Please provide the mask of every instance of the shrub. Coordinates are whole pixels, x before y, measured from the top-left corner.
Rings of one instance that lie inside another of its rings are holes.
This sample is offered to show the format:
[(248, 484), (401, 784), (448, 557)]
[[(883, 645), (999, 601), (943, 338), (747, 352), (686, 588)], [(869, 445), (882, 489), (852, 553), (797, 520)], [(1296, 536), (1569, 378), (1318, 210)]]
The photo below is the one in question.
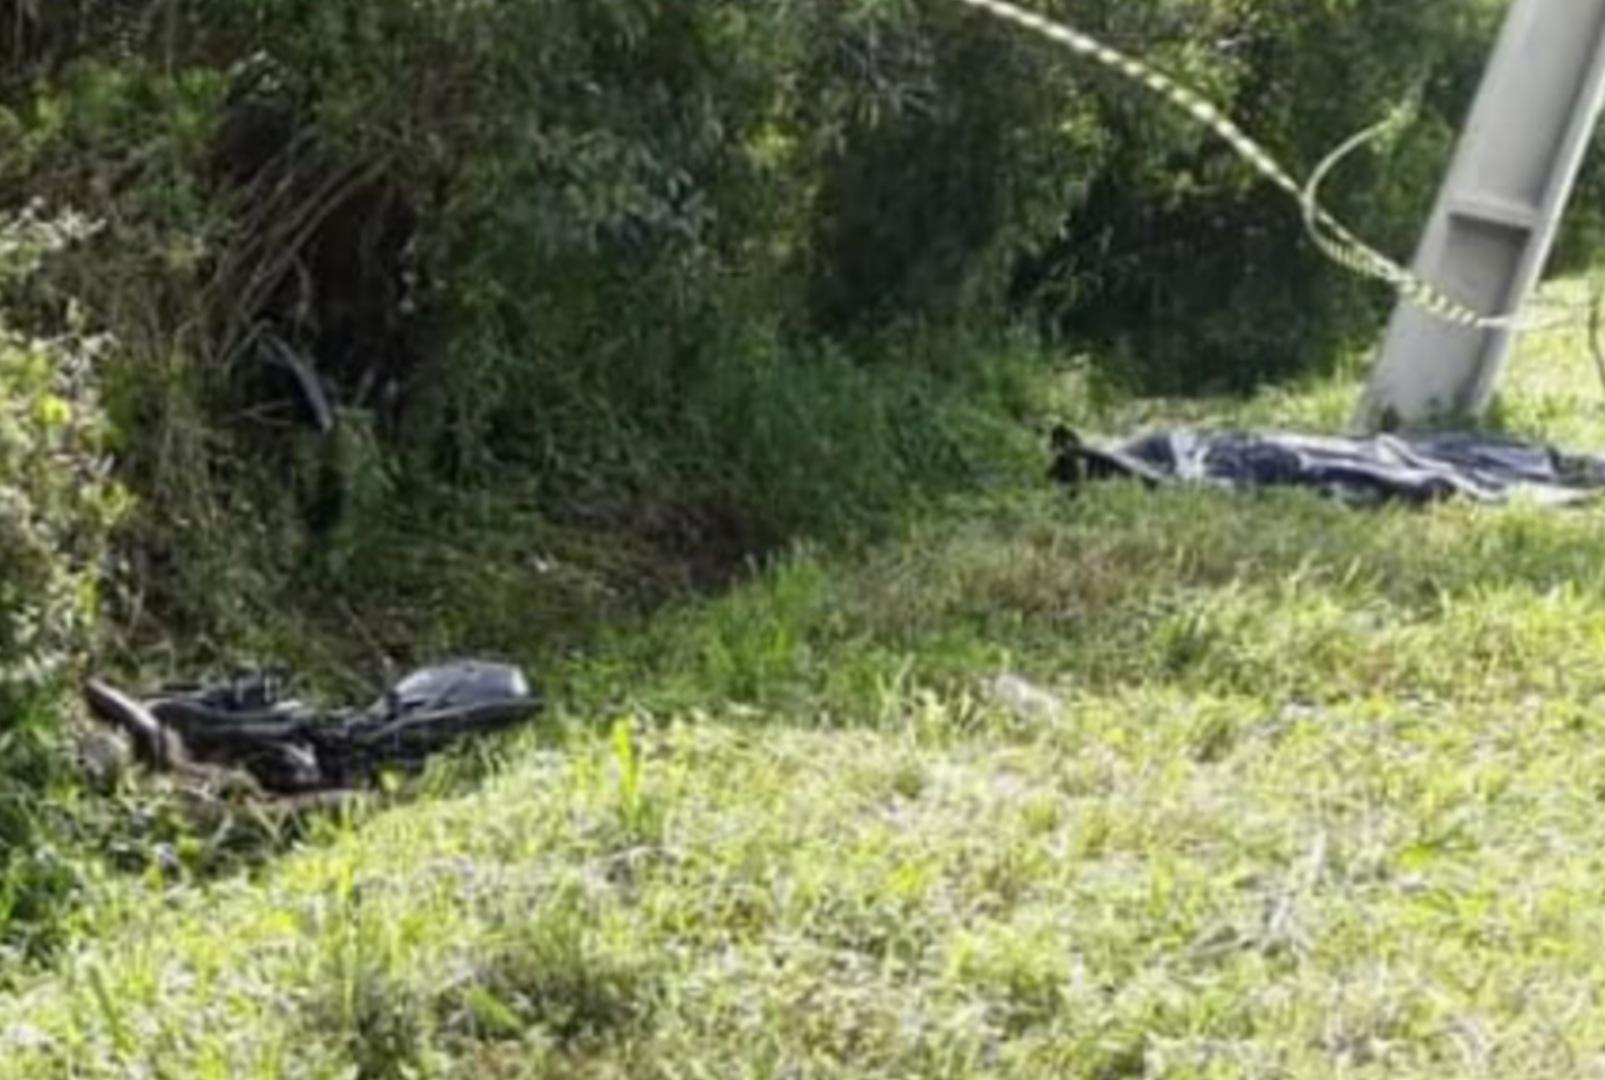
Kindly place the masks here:
[[(1216, 142), (1129, 83), (955, 4), (890, 0), (764, 5), (717, 0), (691, 5), (605, 0), (492, 5), (450, 0), (253, 0), (130, 5), (113, 42), (78, 31), (102, 5), (75, 0), (12, 21), (60, 67), (15, 143), (35, 146), (53, 131), (82, 157), (133, 161), (131, 194), (226, 198), (193, 176), (262, 179), (272, 159), (308, 181), (276, 209), (298, 223), (342, 170), (383, 174), (383, 191), (358, 183), (329, 217), (405, 240), (432, 297), (426, 368), (383, 372), (443, 393), (459, 451), (506, 427), (506, 382), (528, 383), (530, 369), (558, 369), (538, 383), (542, 419), (572, 406), (550, 392), (598, 393), (635, 411), (673, 388), (715, 323), (759, 319), (799, 333), (856, 339), (908, 321), (992, 324), (1020, 311), (1166, 384), (1243, 383), (1309, 368), (1370, 329), (1390, 298), (1326, 265), (1301, 239), (1297, 215)], [(1385, 246), (1407, 255), (1488, 49), (1503, 0), (1454, 5), (1355, 0), (1059, 0), (1041, 5), (1201, 86), (1298, 169), (1417, 89), (1426, 91), (1423, 122), (1389, 151), (1353, 160), (1329, 188), (1341, 212)], [(392, 338), (328, 325), (388, 291), (400, 267), (320, 264), (319, 239), (263, 228), (211, 235), (215, 256), (257, 282), (308, 272), (294, 313), (288, 289), (224, 290), (236, 322), (270, 316), (310, 340), (329, 369), (373, 363)], [(373, 297), (328, 297), (335, 269), (355, 271)], [(394, 242), (368, 254), (396, 264), (402, 244)], [(405, 207), (400, 219), (380, 221), (381, 204)], [(176, 159), (192, 180), (151, 165)], [(236, 81), (229, 102), (216, 90), (225, 73)], [(115, 131), (80, 118), (117, 117)], [(217, 135), (210, 160), (195, 144)], [(103, 77), (108, 56), (123, 77)]]
[[(118, 491), (108, 476), (105, 423), (97, 392), (97, 366), (106, 342), (88, 335), (71, 315), (65, 331), (48, 337), (29, 334), (7, 320), (0, 306), (0, 535), (0, 732), (5, 731), (4, 710), (58, 683), (92, 643), (109, 532), (119, 505)], [(21, 286), (43, 256), (84, 232), (83, 222), (69, 217), (51, 222), (29, 215), (0, 224), (0, 290)]]
[[(1304, 242), (1296, 212), (1211, 137), (1128, 83), (949, 0), (675, 4), (646, 0), (250, 0), (135, 3), (115, 36), (79, 32), (110, 0), (65, 0), (9, 21), (32, 76), (0, 89), (0, 180), (90, 200), (109, 229), (64, 280), (124, 342), (105, 389), (126, 443), (121, 476), (163, 514), (140, 523), (154, 609), (197, 632), (218, 629), (206, 603), (255, 613), (247, 594), (268, 595), (336, 537), (335, 583), (379, 596), (401, 560), (352, 556), (420, 529), (395, 515), (439, 492), (475, 505), (514, 491), (518, 513), (639, 540), (657, 519), (688, 548), (710, 532), (767, 544), (884, 517), (903, 494), (968, 483), (994, 433), (967, 404), (997, 341), (1024, 321), (1085, 352), (1116, 378), (1159, 389), (1237, 388), (1318, 368), (1377, 330), (1391, 296), (1327, 264)], [(1389, 250), (1407, 255), (1490, 42), (1499, 0), (1460, 5), (1333, 0), (1041, 0), (1051, 10), (1201, 87), (1298, 171), (1419, 88), (1424, 119), (1393, 145), (1348, 163), (1327, 189), (1341, 215)], [(267, 330), (314, 361), (361, 440), (360, 475), (325, 484), (316, 446), (267, 422), (250, 343)], [(314, 502), (347, 512), (346, 529), (327, 532), (295, 519)]]
[(8, 313), (35, 306), (23, 290), (42, 258), (85, 232), (84, 222), (71, 217), (47, 220), (31, 213), (0, 222), (0, 944), (22, 931), (35, 932), (73, 877), (42, 834), (38, 795), (57, 778), (55, 695), (93, 644), (109, 534), (121, 500), (109, 477), (105, 453), (106, 429), (96, 390), (97, 367), (105, 343), (85, 334), (69, 313), (62, 331), (48, 336), (24, 331)]
[[(1165, 391), (1236, 389), (1329, 366), (1347, 348), (1370, 340), (1395, 299), (1386, 288), (1354, 277), (1323, 259), (1304, 238), (1296, 207), (1249, 171), (1218, 139), (1180, 132), (1153, 99), (1121, 83), (1110, 96), (1099, 121), (1112, 145), (1111, 158), (1089, 181), (1087, 198), (1046, 248), (1024, 262), (1016, 294), (1031, 303), (1062, 337), (1095, 348), (1105, 371), (1142, 389)], [(1303, 174), (1345, 138), (1379, 120), (1391, 106), (1418, 92), (1423, 103), (1417, 122), (1393, 144), (1348, 160), (1323, 191), (1333, 210), (1376, 245), (1408, 261), (1491, 43), (1501, 1), (1463, 5), (1400, 4), (1377, 0), (1325, 3), (1285, 0), (1232, 4), (1203, 1), (1152, 10), (1141, 50), (1191, 77), (1295, 174)]]

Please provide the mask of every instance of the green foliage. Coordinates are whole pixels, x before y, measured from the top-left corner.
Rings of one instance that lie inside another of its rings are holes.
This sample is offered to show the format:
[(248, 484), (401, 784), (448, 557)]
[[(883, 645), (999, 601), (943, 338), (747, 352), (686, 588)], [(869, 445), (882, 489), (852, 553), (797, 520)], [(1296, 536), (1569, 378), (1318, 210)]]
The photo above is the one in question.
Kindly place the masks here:
[[(4, 344), (0, 383), (33, 445), (66, 401), (71, 422), (49, 437), (88, 453), (101, 406), (117, 432), (116, 478), (139, 497), (115, 538), (131, 582), (116, 618), (138, 666), (267, 656), (306, 664), (357, 689), (380, 655), (403, 661), (463, 649), (542, 655), (590, 635), (599, 622), (733, 579), (796, 540), (869, 537), (950, 493), (1034, 472), (1040, 382), (1049, 375), (1036, 331), (1092, 356), (1108, 383), (1239, 387), (1321, 366), (1374, 326), (1384, 295), (1322, 262), (1300, 239), (1296, 215), (1206, 135), (1127, 83), (952, 2), (665, 3), (658, 0), (56, 0), (0, 6), (0, 187), (85, 208), (103, 227), (29, 286), (27, 313), (52, 316), (70, 296), (119, 346), (85, 367), (83, 335)], [(1061, 0), (1046, 8), (1181, 76), (1229, 109), (1297, 170), (1420, 86), (1426, 119), (1397, 143), (1347, 165), (1329, 188), (1342, 214), (1392, 250), (1406, 249), (1484, 55), (1495, 4), (1435, 5), (1358, 0)], [(99, 472), (88, 482), (28, 481), (25, 497), (53, 509), (22, 546), (52, 568), (0, 632), (29, 640), (30, 685), (61, 668), (89, 627), (107, 490)], [(782, 632), (737, 620), (691, 664), (753, 701), (811, 662)], [(337, 396), (341, 427), (330, 439), (297, 428), (256, 347), (269, 332), (312, 362)], [(841, 666), (841, 696), (879, 691), (873, 659)]]
[[(654, 399), (696, 365), (710, 326), (749, 322), (848, 337), (911, 318), (959, 325), (1028, 301), (1075, 339), (1128, 348), (1128, 361), (1174, 383), (1222, 379), (1240, 384), (1319, 363), (1337, 342), (1369, 328), (1375, 302), (1300, 244), (1298, 221), (1221, 146), (1132, 84), (954, 4), (884, 3), (678, 6), (631, 0), (494, 5), (451, 2), (251, 0), (232, 4), (144, 4), (144, 55), (163, 57), (160, 69), (82, 40), (75, 61), (8, 116), (30, 153), (6, 155), (12, 176), (38, 176), (42, 146), (75, 151), (81, 161), (138, 155), (133, 193), (186, 192), (224, 113), (224, 84), (278, 96), (293, 126), (348, 163), (379, 163), (420, 215), (419, 259), (434, 287), (443, 383), (453, 430), (474, 452), (508, 406), (495, 391), (534, 368), (584, 369), (610, 399), (626, 375)], [(1282, 0), (1087, 0), (1051, 9), (1198, 85), (1299, 169), (1418, 87), (1427, 90), (1424, 123), (1380, 160), (1356, 164), (1334, 189), (1341, 209), (1388, 247), (1408, 242), (1482, 61), (1500, 4), (1402, 5), (1366, 0), (1313, 4)], [(558, 412), (585, 402), (516, 399), (510, 408)], [(165, 20), (185, 33), (154, 34)]]
[[(0, 715), (57, 681), (90, 643), (109, 529), (119, 508), (116, 487), (108, 480), (104, 448), (106, 428), (97, 393), (97, 367), (106, 345), (75, 327), (49, 338), (27, 334), (4, 319), (5, 308), (0, 308), (0, 507), (0, 567)], [(37, 268), (39, 258), (84, 232), (82, 224), (72, 219), (45, 222), (30, 215), (0, 224), (0, 289), (14, 290)]]
[[(705, 4), (706, 20), (643, 6), (640, 26), (598, 49), (591, 29), (547, 65), (507, 78), (492, 107), (520, 117), (523, 135), (459, 202), (465, 230), (443, 277), (460, 288), (447, 309), (476, 346), (440, 381), (474, 449), (497, 451), (496, 431), (531, 432), (575, 414), (594, 432), (592, 397), (635, 417), (686, 392), (724, 328), (745, 324), (860, 344), (904, 323), (988, 328), (1028, 310), (1127, 369), (1122, 374), (1188, 387), (1221, 380), (1238, 386), (1328, 362), (1337, 348), (1374, 327), (1381, 297), (1321, 261), (1302, 243), (1297, 216), (1218, 145), (1138, 89), (955, 5), (855, 4), (835, 13), (802, 4), (757, 21)], [(1132, 47), (1214, 95), (1298, 167), (1380, 115), (1406, 92), (1483, 49), (1486, 22), (1442, 8), (1169, 2), (1066, 7), (1067, 18)], [(1390, 247), (1410, 240), (1459, 102), (1451, 89), (1430, 97), (1426, 121), (1411, 137), (1340, 185), (1342, 208)], [(597, 93), (575, 100), (546, 82), (589, 78)]]
[[(1260, 497), (1110, 484), (1070, 499), (1032, 485), (965, 499), (862, 552), (806, 551), (724, 595), (660, 615), (561, 666), (550, 729), (515, 743), (505, 768), (474, 792), (388, 808), (235, 886), (107, 882), (68, 964), (0, 997), (0, 1076), (252, 1075), (1006, 1077), (1219, 1076), (1570, 1076), (1605, 1037), (1599, 940), (1599, 778), (1605, 767), (1605, 507), (1453, 506), (1361, 512), (1299, 493)], [(1529, 339), (1514, 367), (1508, 416), (1523, 434), (1564, 415), (1568, 443), (1599, 445), (1605, 426), (1585, 340)], [(1323, 421), (1358, 390), (1351, 380), (1250, 399), (1176, 404), (1220, 425)], [(1171, 402), (1129, 401), (1075, 417), (1118, 429)], [(1054, 707), (1025, 709), (1004, 683), (1031, 686)]]
[[(561, 523), (638, 534), (643, 517), (721, 518), (735, 561), (795, 534), (842, 533), (885, 518), (902, 497), (964, 486), (999, 435), (983, 421), (997, 380), (955, 361), (1024, 319), (1094, 353), (1114, 380), (1177, 388), (1243, 385), (1320, 366), (1374, 327), (1386, 295), (1324, 263), (1300, 239), (1298, 217), (1216, 142), (1136, 87), (954, 3), (667, 4), (636, 0), (490, 5), (447, 0), (175, 0), (127, 5), (115, 36), (77, 32), (97, 4), (76, 0), (45, 16), (26, 7), (16, 47), (39, 77), (5, 91), (0, 176), (92, 204), (107, 233), (62, 279), (126, 345), (106, 392), (128, 441), (123, 473), (162, 518), (137, 524), (150, 598), (173, 623), (236, 634), (243, 619), (217, 598), (272, 592), (332, 536), (302, 520), (324, 496), (349, 514), (325, 568), (345, 567), (378, 530), (406, 529), (386, 505), (497, 485)], [(1343, 214), (1395, 251), (1409, 244), (1499, 7), (1278, 0), (1077, 0), (1050, 9), (1181, 76), (1224, 105), (1298, 169), (1415, 89), (1425, 88), (1425, 121), (1384, 153), (1351, 163), (1331, 187)], [(309, 355), (337, 390), (362, 448), (359, 463), (265, 424), (248, 343), (266, 326)], [(228, 521), (249, 517), (248, 558), (216, 559)]]
[[(1134, 87), (954, 5), (776, 5), (757, 15), (738, 4), (667, 5), (615, 2), (575, 11), (557, 3), (485, 11), (441, 4), (257, 5), (271, 53), (316, 88), (315, 122), (355, 153), (391, 155), (415, 203), (429, 206), (423, 230), (437, 353), (419, 376), (411, 444), (459, 479), (505, 463), (538, 477), (549, 502), (569, 506), (581, 491), (651, 488), (697, 504), (711, 497), (775, 534), (795, 531), (791, 502), (836, 514), (881, 502), (809, 490), (810, 478), (843, 474), (807, 468), (811, 427), (838, 413), (811, 392), (822, 353), (858, 366), (913, 325), (926, 341), (991, 332), (1027, 313), (1095, 354), (1114, 378), (1170, 388), (1239, 387), (1323, 365), (1375, 328), (1388, 296), (1328, 265), (1303, 243), (1296, 214), (1217, 144)], [(1408, 249), (1491, 29), (1487, 7), (1159, 1), (1065, 6), (1065, 15), (1201, 85), (1299, 168), (1424, 84), (1425, 120), (1383, 155), (1352, 164), (1333, 186), (1343, 213), (1392, 250)], [(872, 366), (853, 393), (863, 411), (900, 414), (929, 352), (902, 350), (913, 377)], [(853, 460), (885, 464), (890, 488), (929, 461), (853, 444)], [(423, 92), (399, 98), (376, 72), (415, 71)], [(806, 401), (809, 413), (773, 424), (787, 397)]]
[[(1173, 392), (1250, 388), (1270, 379), (1326, 369), (1347, 347), (1369, 340), (1393, 299), (1386, 289), (1348, 275), (1319, 256), (1304, 237), (1296, 206), (1256, 177), (1217, 138), (1198, 136), (1169, 118), (1153, 98), (1123, 83), (1106, 96), (1100, 121), (1110, 145), (1110, 157), (1089, 180), (1089, 197), (1045, 250), (1029, 262), (1018, 285), (1066, 339), (1094, 346), (1106, 375), (1128, 386)], [(1407, 262), (1491, 42), (1497, 5), (1405, 5), (1380, 2), (1189, 3), (1185, 21), (1156, 11), (1139, 51), (1198, 85), (1296, 175), (1302, 175), (1346, 137), (1374, 123), (1413, 92), (1422, 94), (1420, 118), (1398, 140), (1348, 161), (1323, 191), (1335, 212), (1372, 242)], [(1086, 24), (1081, 4), (1070, 17)]]
[(1549, 274), (1558, 275), (1583, 272), (1592, 268), (1598, 253), (1605, 245), (1605, 130), (1597, 134), (1591, 150), (1586, 158), (1569, 206), (1566, 221), (1547, 269)]
[(89, 232), (85, 223), (71, 216), (51, 220), (32, 212), (0, 220), (0, 944), (36, 926), (74, 878), (38, 829), (46, 815), (38, 799), (54, 783), (58, 770), (50, 752), (57, 736), (54, 695), (94, 644), (110, 534), (121, 505), (121, 493), (109, 478), (105, 456), (106, 424), (97, 393), (105, 343), (86, 334), (72, 313), (48, 336), (19, 324), (17, 312), (35, 306), (26, 289), (42, 259)]

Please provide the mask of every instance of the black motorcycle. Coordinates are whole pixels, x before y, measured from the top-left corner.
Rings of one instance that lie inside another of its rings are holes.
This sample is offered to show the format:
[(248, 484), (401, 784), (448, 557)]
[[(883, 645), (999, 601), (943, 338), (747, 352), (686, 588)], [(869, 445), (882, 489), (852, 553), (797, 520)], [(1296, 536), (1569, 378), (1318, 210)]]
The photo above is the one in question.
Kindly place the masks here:
[(257, 670), (239, 673), (223, 681), (196, 686), (167, 688), (146, 697), (134, 697), (97, 678), (87, 681), (84, 695), (93, 715), (127, 732), (140, 759), (160, 769), (200, 765), (244, 770), (267, 792), (289, 795), (356, 788), (374, 782), (383, 770), (418, 771), (430, 756), (463, 740), (515, 727), (540, 712), (541, 698), (518, 668), (503, 664), (469, 660), (420, 669), (401, 679), (366, 709), (318, 710), (290, 694), (289, 679), (282, 672)]

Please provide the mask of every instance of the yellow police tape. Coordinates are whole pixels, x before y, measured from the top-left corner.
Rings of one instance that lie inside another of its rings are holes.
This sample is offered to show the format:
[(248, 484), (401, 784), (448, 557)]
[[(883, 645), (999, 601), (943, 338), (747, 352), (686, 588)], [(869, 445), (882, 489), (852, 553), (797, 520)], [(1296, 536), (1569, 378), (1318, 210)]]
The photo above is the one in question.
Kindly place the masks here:
[(1346, 141), (1302, 183), (1217, 106), (1173, 78), (1079, 30), (1003, 0), (957, 0), (962, 4), (1042, 36), (1140, 85), (1180, 109), (1222, 139), (1258, 173), (1298, 201), (1307, 231), (1320, 252), (1350, 271), (1386, 282), (1406, 301), (1446, 322), (1483, 330), (1522, 331), (1554, 325), (1524, 322), (1519, 313), (1494, 316), (1479, 313), (1360, 239), (1318, 203), (1319, 186), (1340, 161), (1363, 146), (1393, 130), (1409, 117), (1402, 111)]

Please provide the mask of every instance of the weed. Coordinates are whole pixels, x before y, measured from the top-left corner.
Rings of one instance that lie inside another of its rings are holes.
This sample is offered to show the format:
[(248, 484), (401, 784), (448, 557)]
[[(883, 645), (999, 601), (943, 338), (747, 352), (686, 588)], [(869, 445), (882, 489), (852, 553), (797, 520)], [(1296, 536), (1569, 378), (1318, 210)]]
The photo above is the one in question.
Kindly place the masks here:
[(651, 1023), (656, 993), (649, 962), (641, 957), (633, 957), (608, 940), (608, 925), (597, 921), (582, 896), (560, 890), (552, 897), (535, 897), (526, 909), (496, 916), (466, 978), (442, 996), (438, 1004), (448, 1036), (472, 1042), (519, 1041), (538, 1029), (565, 1052), (581, 1052), (587, 1044), (614, 1042), (644, 1033)]

